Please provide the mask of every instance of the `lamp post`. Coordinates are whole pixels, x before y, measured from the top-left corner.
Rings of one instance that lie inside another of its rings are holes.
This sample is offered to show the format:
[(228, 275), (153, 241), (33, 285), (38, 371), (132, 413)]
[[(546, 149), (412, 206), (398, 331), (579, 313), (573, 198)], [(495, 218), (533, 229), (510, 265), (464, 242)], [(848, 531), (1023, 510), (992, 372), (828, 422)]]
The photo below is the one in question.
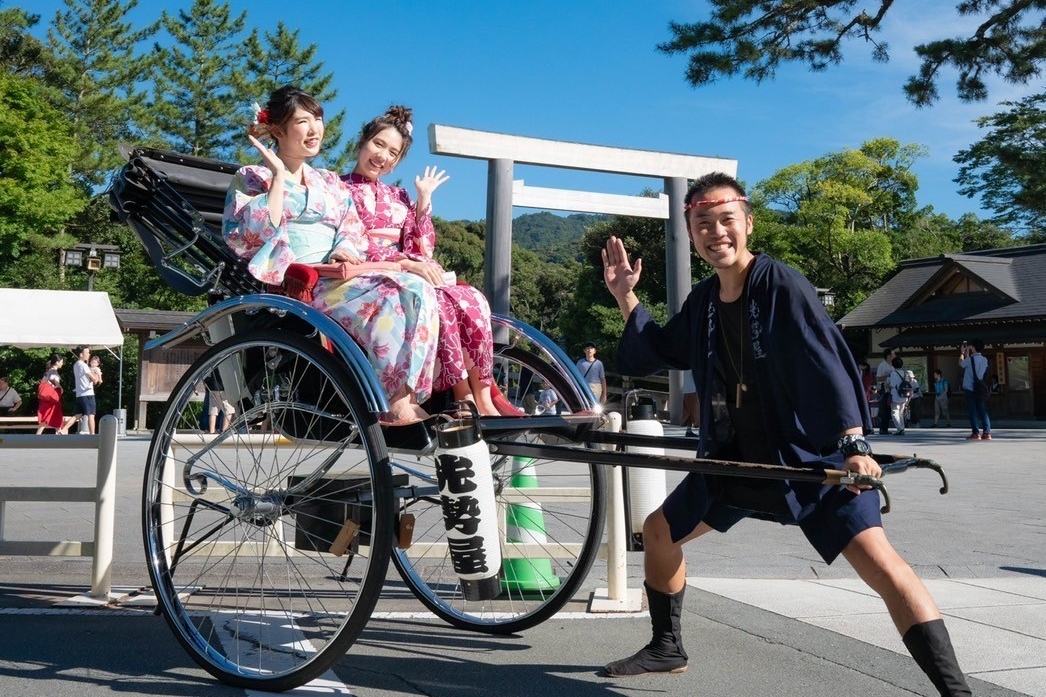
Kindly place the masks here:
[(95, 273), (105, 269), (118, 269), (120, 265), (120, 248), (116, 245), (90, 244), (81, 243), (74, 246), (70, 249), (62, 250), (63, 265), (73, 267), (82, 267), (87, 271), (88, 277), (87, 291), (93, 291)]
[[(119, 246), (91, 243), (79, 243), (70, 248), (60, 250), (60, 268), (71, 267), (81, 267), (88, 273), (87, 292), (93, 292), (95, 274), (104, 269), (120, 269), (120, 252)], [(119, 366), (117, 390), (117, 408), (115, 414), (119, 421), (118, 435), (125, 435), (126, 412), (122, 407), (123, 379), (123, 346), (121, 343), (119, 357)]]
[(835, 297), (834, 293), (831, 289), (823, 288), (815, 288), (819, 299), (826, 309), (831, 310), (835, 304)]

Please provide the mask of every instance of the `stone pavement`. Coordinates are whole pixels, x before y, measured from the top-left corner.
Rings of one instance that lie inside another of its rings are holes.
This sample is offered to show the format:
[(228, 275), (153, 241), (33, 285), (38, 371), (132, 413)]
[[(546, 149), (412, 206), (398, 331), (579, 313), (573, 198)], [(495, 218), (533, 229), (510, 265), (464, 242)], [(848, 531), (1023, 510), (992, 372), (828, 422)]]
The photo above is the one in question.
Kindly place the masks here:
[[(493, 637), (457, 631), (428, 616), (392, 575), (377, 612), (363, 636), (328, 676), (331, 682), (296, 691), (302, 694), (425, 695), (511, 694), (515, 697), (552, 694), (605, 695), (660, 693), (674, 695), (933, 695), (933, 690), (906, 653), (881, 604), (843, 562), (825, 566), (795, 528), (747, 520), (725, 535), (709, 535), (687, 547), (688, 585), (683, 628), (692, 668), (685, 674), (612, 681), (599, 675), (599, 665), (635, 650), (649, 636), (646, 616), (594, 616), (584, 611), (589, 590), (606, 585), (604, 566), (593, 569), (582, 594), (562, 614), (521, 635)], [(878, 452), (915, 453), (944, 464), (952, 492), (940, 497), (938, 476), (924, 469), (886, 477), (894, 509), (884, 519), (893, 544), (926, 581), (948, 623), (958, 654), (977, 695), (1046, 695), (1046, 495), (1042, 491), (1046, 430), (998, 429), (992, 442), (966, 442), (964, 429), (909, 430), (904, 437), (873, 437)], [(91, 559), (0, 557), (0, 697), (69, 694), (90, 697), (103, 694), (240, 695), (245, 693), (218, 684), (193, 665), (158, 618), (137, 608), (116, 606), (94, 610), (57, 610), (53, 604), (90, 588)], [(119, 443), (115, 586), (134, 590), (147, 583), (140, 536), (140, 483), (148, 440), (131, 434)], [(93, 453), (82, 451), (0, 451), (0, 486), (53, 483), (90, 484), (94, 482)], [(92, 505), (74, 504), (8, 504), (3, 520), (6, 539), (90, 539)], [(629, 554), (629, 584), (641, 584), (641, 554)]]

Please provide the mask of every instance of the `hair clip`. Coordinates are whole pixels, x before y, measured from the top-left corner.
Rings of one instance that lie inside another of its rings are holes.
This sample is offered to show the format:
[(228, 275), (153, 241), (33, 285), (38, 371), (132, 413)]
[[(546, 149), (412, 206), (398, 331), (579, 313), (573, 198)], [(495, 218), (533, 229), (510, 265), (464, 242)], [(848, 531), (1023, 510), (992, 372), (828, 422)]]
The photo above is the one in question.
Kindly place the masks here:
[(407, 121), (404, 126), (406, 131), (408, 135), (412, 135), (413, 127), (413, 125), (411, 121)]
[(684, 212), (700, 206), (711, 205), (716, 205), (738, 201), (747, 202), (747, 196), (736, 196), (734, 197), (730, 197), (718, 199), (703, 200), (692, 202), (684, 206)]
[(254, 124), (269, 124), (269, 115), (267, 109), (263, 109), (256, 101), (252, 105), (252, 109), (254, 113)]

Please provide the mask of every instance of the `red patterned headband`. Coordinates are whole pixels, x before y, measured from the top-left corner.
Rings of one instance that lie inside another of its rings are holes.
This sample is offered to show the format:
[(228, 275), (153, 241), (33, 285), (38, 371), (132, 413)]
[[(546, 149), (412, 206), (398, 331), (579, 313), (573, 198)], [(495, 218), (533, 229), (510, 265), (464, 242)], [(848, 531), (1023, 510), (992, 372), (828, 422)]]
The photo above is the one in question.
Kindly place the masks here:
[(720, 204), (738, 201), (747, 202), (747, 196), (736, 196), (725, 198), (695, 201), (684, 206), (684, 212), (688, 211), (691, 209), (701, 206), (719, 205)]

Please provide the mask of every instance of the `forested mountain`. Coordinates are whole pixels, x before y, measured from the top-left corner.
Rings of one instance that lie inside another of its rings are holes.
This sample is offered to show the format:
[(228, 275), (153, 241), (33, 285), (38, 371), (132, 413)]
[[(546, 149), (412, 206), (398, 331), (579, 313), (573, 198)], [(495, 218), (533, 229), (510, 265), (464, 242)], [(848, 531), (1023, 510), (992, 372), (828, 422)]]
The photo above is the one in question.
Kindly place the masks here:
[(513, 220), (513, 243), (527, 249), (544, 255), (549, 262), (562, 263), (569, 260), (580, 261), (580, 242), (586, 230), (601, 222), (610, 219), (605, 215), (577, 214), (562, 216), (547, 212), (520, 215)]

